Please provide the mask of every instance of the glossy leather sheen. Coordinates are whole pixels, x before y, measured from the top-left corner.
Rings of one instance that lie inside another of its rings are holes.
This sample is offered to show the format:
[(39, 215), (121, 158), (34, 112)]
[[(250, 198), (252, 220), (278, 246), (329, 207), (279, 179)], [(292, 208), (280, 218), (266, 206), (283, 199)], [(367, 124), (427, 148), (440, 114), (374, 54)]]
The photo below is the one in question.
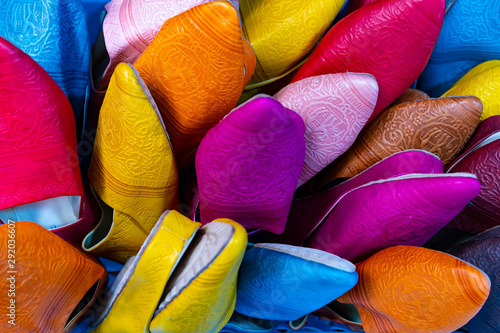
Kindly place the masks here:
[(481, 190), (478, 196), (471, 201), (464, 209), (464, 210), (453, 219), (448, 226), (449, 227), (472, 233), (478, 233), (500, 224), (500, 137), (496, 140), (471, 152), (465, 156), (448, 171), (451, 172), (468, 172), (476, 174), (481, 184)]
[(112, 296), (112, 300), (102, 312), (106, 316), (96, 329), (91, 332), (98, 333), (127, 333), (148, 332), (148, 327), (159, 302), (166, 284), (173, 270), (201, 224), (192, 221), (175, 211), (167, 211), (160, 218), (156, 226), (134, 260), (135, 267), (127, 281), (123, 281), (124, 285), (117, 287), (116, 294)]
[(239, 222), (247, 229), (258, 228), (276, 233), (283, 233), (294, 191), (296, 187), (303, 164), (305, 153), (304, 131), (305, 127), (303, 120), (298, 114), (282, 106), (278, 101), (266, 95), (260, 95), (243, 104), (233, 111), (206, 135), (201, 143), (196, 156), (196, 166), (200, 196), (201, 223), (206, 223), (217, 218), (227, 217)]
[(481, 185), (474, 175), (470, 174), (428, 175), (424, 174), (416, 175), (409, 174), (396, 178), (372, 182), (348, 192), (341, 197), (332, 211), (306, 240), (304, 245), (326, 251), (351, 261), (358, 262), (385, 248), (396, 245), (406, 245), (421, 246), (433, 236), (458, 214), (480, 191)]
[(320, 185), (327, 183), (337, 178), (346, 178), (354, 176), (380, 160), (397, 152), (409, 149), (422, 149), (435, 154), (442, 160), (444, 165), (452, 162), (472, 135), (479, 122), (479, 118), (482, 111), (482, 104), (478, 98), (471, 96), (463, 97), (430, 99), (400, 104), (386, 110), (364, 128), (350, 149), (321, 172), (315, 182)]
[(275, 0), (271, 1), (251, 0), (241, 1), (240, 7), (241, 17), (244, 36), (250, 43), (255, 52), (257, 59), (257, 64), (255, 72), (250, 82), (252, 84), (262, 82), (279, 76), (285, 73), (302, 60), (313, 48), (321, 37), (325, 33), (344, 4), (345, 0)]
[[(105, 90), (112, 74), (117, 65), (121, 62), (134, 63), (153, 40), (165, 22), (169, 19), (197, 5), (208, 2), (209, 0), (112, 0), (105, 6), (106, 14), (102, 25), (106, 49), (110, 60), (100, 84), (100, 90)], [(232, 1), (236, 6), (237, 2)]]
[(354, 141), (372, 113), (378, 98), (378, 86), (374, 77), (369, 74), (331, 74), (312, 77), (290, 84), (278, 92), (274, 97), (284, 106), (298, 113), (306, 125), (305, 139), (306, 143), (306, 154), (302, 170), (297, 187), (302, 185), (348, 149)]
[(136, 254), (163, 212), (177, 207), (177, 197), (178, 175), (169, 139), (156, 106), (147, 89), (132, 65), (123, 63), (116, 68), (99, 115), (99, 121), (89, 174), (91, 184), (97, 196), (114, 211), (102, 218), (100, 224), (84, 240), (83, 245), (84, 249), (106, 258), (124, 263), (127, 259)]
[(90, 58), (90, 46), (85, 15), (80, 0), (26, 0), (20, 1), (0, 0), (0, 35), (14, 44), (34, 59), (37, 63), (43, 67), (65, 93), (71, 104), (79, 132), (83, 126), (86, 95), (89, 84)]
[(398, 153), (386, 158), (350, 179), (338, 185), (316, 194), (301, 199), (297, 199), (292, 202), (289, 215), (284, 233), (280, 235), (273, 235), (269, 233), (262, 233), (257, 236), (261, 242), (274, 242), (298, 245), (303, 245), (304, 240), (326, 219), (342, 197), (347, 193), (370, 182), (383, 180), (409, 174), (438, 174), (443, 172), (443, 167), (442, 163), (437, 156), (427, 152), (419, 150), (409, 150)]
[(247, 245), (247, 233), (241, 225), (229, 219), (217, 219), (217, 222), (230, 224), (234, 229), (232, 237), (210, 265), (206, 267), (162, 310), (153, 318), (149, 328), (151, 333), (178, 333), (191, 332), (210, 333), (219, 332), (229, 320), (234, 310), (236, 299), (236, 288), (237, 276)]
[(497, 93), (500, 88), (500, 60), (493, 60), (481, 64), (475, 67), (465, 75), (448, 90), (442, 96), (450, 96), (473, 95), (481, 99), (484, 107), (481, 117), (481, 121), (482, 121), (489, 117), (496, 115), (500, 115), (500, 98)]
[(499, 266), (500, 260), (499, 256), (500, 252), (500, 227), (497, 226), (452, 249), (449, 253), (473, 265), (482, 270), (489, 276), (491, 283), (491, 292), (485, 304), (476, 316), (464, 326), (471, 332), (484, 333), (500, 332), (500, 310), (499, 306), (500, 302), (500, 268)]
[(278, 244), (258, 244), (246, 252), (239, 273), (237, 294), (238, 294), (235, 311), (251, 317), (272, 320), (295, 320), (324, 306), (352, 288), (358, 280), (354, 265), (343, 259), (325, 252), (288, 245)]
[(425, 91), (433, 97), (440, 96), (445, 92), (473, 67), (490, 60), (500, 59), (500, 26), (498, 22), (498, 14), (500, 10), (500, 3), (496, 0), (484, 0), (480, 1), (470, 0), (456, 0), (445, 17), (440, 35), (428, 64), (418, 81), (418, 88)]
[(253, 72), (255, 65), (255, 57), (248, 43), (242, 38), (238, 12), (228, 1), (215, 1), (197, 6), (170, 19), (164, 24), (158, 34), (134, 65), (148, 86), (160, 110), (168, 132), (171, 137), (176, 159), (181, 161), (198, 145), (207, 132), (235, 107), (243, 89)]
[(84, 196), (78, 161), (75, 124), (70, 104), (62, 91), (44, 69), (26, 54), (11, 43), (0, 37), (0, 158), (4, 161), (0, 168), (0, 187), (3, 193), (0, 199), (0, 209), (8, 208), (52, 198), (64, 196)]
[(425, 92), (415, 89), (413, 89), (409, 88), (390, 105), (390, 107), (396, 105), (408, 102), (411, 102), (419, 100), (428, 99), (429, 97)]
[(409, 0), (402, 2), (398, 0), (380, 0), (373, 4), (360, 9), (337, 23), (325, 36), (309, 58), (296, 75), (292, 82), (308, 77), (323, 74), (346, 72), (369, 73), (375, 77), (379, 86), (379, 97), (372, 118), (390, 104), (408, 88), (417, 78), (423, 70), (429, 58), (440, 31), (445, 9), (445, 0)]
[(352, 290), (338, 298), (339, 302), (354, 304), (359, 311), (363, 327), (367, 333), (385, 333), (450, 332), (460, 328), (473, 318), (487, 299), (490, 289), (490, 281), (484, 272), (450, 255), (429, 249), (405, 246), (397, 246), (379, 252), (363, 262), (356, 265), (359, 276), (359, 282)]
[[(0, 271), (5, 291), (0, 297), (0, 304), (5, 311), (4, 316), (0, 322), (0, 331), (5, 332), (69, 332), (77, 319), (67, 323), (73, 311), (82, 299), (86, 305), (76, 317), (80, 317), (98, 297), (102, 289), (106, 287), (107, 273), (104, 267), (92, 257), (81, 252), (71, 245), (49, 231), (35, 223), (29, 222), (16, 222), (12, 228), (10, 224), (0, 225), (0, 255), (5, 264)], [(7, 308), (15, 299), (15, 325), (8, 324)], [(15, 296), (9, 297), (8, 292), (11, 275), (15, 275)], [(96, 291), (87, 298), (86, 293), (99, 281)], [(15, 244), (15, 261), (7, 254), (12, 252), (12, 247), (8, 244)], [(8, 241), (13, 239), (15, 243)]]

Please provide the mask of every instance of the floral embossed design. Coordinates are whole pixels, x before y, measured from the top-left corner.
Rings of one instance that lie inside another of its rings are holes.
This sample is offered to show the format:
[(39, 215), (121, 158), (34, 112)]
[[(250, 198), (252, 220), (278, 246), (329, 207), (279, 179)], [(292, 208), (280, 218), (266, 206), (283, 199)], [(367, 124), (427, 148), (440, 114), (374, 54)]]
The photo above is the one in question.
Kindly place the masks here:
[(446, 164), (451, 163), (465, 145), (479, 122), (479, 118), (482, 111), (482, 105), (479, 99), (475, 97), (455, 97), (451, 98), (428, 99), (396, 105), (386, 110), (365, 126), (351, 148), (326, 168), (322, 173), (324, 180), (332, 180), (338, 178), (351, 177), (357, 174), (386, 157), (401, 151), (411, 149), (423, 149), (435, 154)]
[(332, 74), (309, 78), (290, 84), (275, 95), (276, 99), (286, 107), (296, 111), (303, 119), (306, 125), (305, 139), (306, 143), (306, 155), (298, 186), (303, 184), (329, 164), (350, 147), (370, 116), (376, 103), (378, 92), (378, 87), (374, 78), (368, 75), (352, 74)]
[(396, 246), (379, 252), (356, 266), (360, 281), (353, 289), (338, 299), (340, 302), (354, 304), (360, 313), (362, 324), (366, 331), (380, 333), (453, 331), (463, 326), (477, 313), (488, 297), (490, 286), (487, 276), (480, 270), (450, 255), (424, 248), (405, 246)]
[(159, 33), (137, 61), (135, 65), (151, 92), (158, 106), (171, 139), (176, 158), (181, 160), (197, 146), (208, 130), (217, 124), (236, 104), (244, 85), (245, 75), (252, 73), (245, 73), (245, 54), (238, 14), (234, 7), (229, 3), (217, 1), (199, 5), (165, 22)]

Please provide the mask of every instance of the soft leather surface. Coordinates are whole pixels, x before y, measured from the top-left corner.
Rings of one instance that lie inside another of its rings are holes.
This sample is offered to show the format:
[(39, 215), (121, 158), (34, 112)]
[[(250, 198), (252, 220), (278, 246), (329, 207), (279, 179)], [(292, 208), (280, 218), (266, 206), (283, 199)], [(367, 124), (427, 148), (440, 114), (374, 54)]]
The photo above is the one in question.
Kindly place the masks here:
[(97, 327), (91, 332), (100, 333), (126, 333), (147, 332), (152, 317), (159, 303), (166, 284), (182, 256), (186, 250), (199, 227), (200, 223), (194, 222), (175, 211), (167, 211), (160, 218), (141, 248), (139, 252), (123, 270), (110, 288), (111, 296), (106, 304), (100, 304), (99, 315), (94, 318), (94, 323), (90, 323), (90, 327)]
[(247, 229), (258, 228), (277, 233), (283, 232), (289, 209), (302, 167), (305, 155), (304, 122), (298, 114), (286, 108), (270, 96), (260, 95), (235, 109), (206, 135), (196, 153), (196, 166), (200, 196), (201, 223), (206, 223), (218, 218), (227, 217), (239, 222)]
[(134, 64), (149, 88), (157, 104), (172, 142), (177, 161), (181, 161), (195, 149), (207, 132), (235, 107), (244, 87), (252, 75), (255, 65), (255, 55), (246, 41), (242, 37), (238, 11), (228, 1), (215, 1), (199, 5), (176, 16), (165, 22), (155, 38)]
[(341, 302), (354, 304), (359, 311), (364, 330), (368, 333), (431, 332), (450, 332), (458, 329), (467, 323), (481, 308), (488, 296), (490, 289), (490, 280), (484, 272), (450, 255), (429, 249), (405, 246), (397, 246), (379, 252), (363, 262), (356, 265), (359, 276), (359, 282), (353, 289), (337, 299)]
[(89, 171), (90, 182), (100, 203), (103, 215), (99, 224), (83, 241), (83, 248), (97, 255), (123, 263), (136, 254), (153, 227), (165, 210), (177, 208), (177, 195), (178, 177), (177, 170), (169, 139), (155, 103), (135, 69), (129, 64), (120, 64), (115, 71), (101, 109), (92, 159)]
[(449, 253), (477, 267), (485, 272), (488, 276), (491, 282), (491, 289), (490, 294), (484, 305), (476, 316), (465, 325), (470, 332), (487, 333), (500, 331), (500, 277), (498, 273), (499, 269), (500, 237), (500, 227), (495, 227), (484, 232), (470, 240), (450, 250)]
[[(97, 260), (82, 252), (49, 231), (35, 223), (29, 222), (17, 222), (13, 224), (0, 225), (0, 254), (6, 265), (0, 272), (0, 276), (7, 286), (8, 278), (15, 274), (15, 298), (9, 297), (7, 290), (0, 297), (0, 304), (5, 310), (11, 304), (11, 300), (15, 299), (15, 325), (8, 324), (6, 317), (0, 321), (0, 331), (5, 332), (65, 332), (70, 331), (77, 318), (82, 315), (89, 306), (97, 300), (100, 293), (106, 286), (107, 278), (107, 273), (105, 269)], [(12, 240), (10, 229), (15, 231), (15, 262), (8, 257), (9, 240)], [(79, 310), (74, 318), (70, 319), (70, 315), (79, 305)], [(92, 289), (88, 299), (86, 293), (98, 282), (97, 288)], [(15, 266), (7, 268), (8, 263)], [(78, 305), (83, 299), (84, 303)]]
[(239, 272), (238, 285), (238, 295), (235, 310), (239, 313), (252, 317), (270, 320), (295, 320), (322, 307), (350, 289), (357, 283), (357, 276), (354, 265), (341, 258), (323, 251), (288, 245), (263, 243), (257, 244), (246, 252)]
[(254, 50), (257, 58), (257, 64), (255, 72), (249, 84), (255, 84), (279, 77), (291, 69), (307, 55), (330, 26), (346, 0), (275, 0), (271, 1), (251, 0), (241, 1), (240, 7), (241, 19), (244, 36), (249, 42)]
[(375, 181), (392, 178), (408, 174), (438, 174), (443, 172), (443, 167), (442, 163), (437, 156), (427, 152), (419, 150), (409, 150), (398, 153), (386, 158), (352, 178), (318, 193), (306, 197), (293, 200), (287, 222), (285, 230), (282, 234), (276, 235), (266, 232), (259, 233), (252, 237), (252, 241), (257, 242), (275, 242), (296, 245), (303, 245), (304, 240), (313, 232), (330, 213), (337, 203), (346, 193), (366, 184)]
[(445, 17), (440, 35), (432, 54), (426, 67), (418, 81), (418, 88), (426, 92), (433, 97), (441, 96), (445, 92), (472, 68), (486, 61), (500, 59), (500, 26), (498, 22), (498, 14), (500, 10), (500, 3), (496, 0), (484, 0), (480, 1), (470, 0), (455, 0)]
[(1, 0), (0, 5), (0, 35), (11, 42), (25, 52), (44, 68), (66, 95), (73, 109), (77, 132), (80, 137), (84, 124), (84, 113), (89, 86), (90, 56), (90, 46), (85, 14), (80, 0), (27, 0), (21, 1)]
[(494, 60), (492, 61), (485, 62), (473, 68), (449, 89), (443, 96), (452, 96), (473, 95), (481, 99), (484, 108), (481, 117), (481, 121), (495, 115), (500, 115), (500, 99), (497, 94), (500, 87), (500, 60)]
[(274, 96), (282, 105), (298, 113), (302, 118), (306, 126), (305, 138), (306, 144), (306, 153), (304, 163), (297, 187), (303, 184), (329, 164), (350, 147), (373, 112), (378, 96), (378, 84), (372, 75), (346, 73), (348, 74), (331, 74), (312, 77), (287, 85)]
[(179, 275), (172, 276), (171, 285), (167, 284), (164, 296), (148, 328), (151, 333), (182, 333), (187, 332), (212, 333), (219, 332), (228, 321), (234, 310), (236, 299), (236, 283), (238, 271), (247, 245), (247, 235), (245, 229), (237, 223), (228, 219), (218, 219), (200, 228), (199, 236), (193, 240), (193, 245), (184, 256), (178, 267)]
[(338, 178), (352, 177), (380, 160), (397, 152), (409, 149), (422, 149), (437, 155), (445, 165), (453, 161), (463, 148), (473, 133), (478, 124), (482, 109), (481, 101), (476, 97), (469, 96), (464, 97), (429, 99), (400, 104), (386, 110), (378, 116), (363, 129), (354, 143), (346, 152), (327, 167), (318, 176), (316, 182), (318, 187)]
[(445, 10), (445, 0), (408, 0), (403, 3), (399, 0), (380, 0), (373, 4), (362, 8), (337, 23), (324, 37), (306, 62), (297, 73), (292, 82), (308, 77), (323, 74), (349, 72), (372, 74), (376, 78), (379, 85), (379, 97), (372, 118), (391, 103), (407, 89), (418, 77), (423, 70), (430, 56), (439, 34)]
[[(109, 61), (98, 90), (105, 90), (107, 87), (112, 74), (117, 65), (121, 62), (134, 63), (153, 40), (165, 22), (175, 16), (195, 6), (203, 3), (210, 2), (210, 0), (124, 0), (114, 0), (108, 2), (105, 7), (106, 13), (102, 26), (107, 53), (109, 56)], [(237, 6), (238, 1), (230, 1)]]
[(343, 196), (338, 202), (330, 214), (306, 240), (304, 245), (326, 251), (351, 261), (356, 262), (363, 260), (385, 248), (397, 245), (404, 245), (421, 246), (442, 228), (468, 204), (479, 192), (481, 185), (473, 174), (411, 174), (389, 179), (372, 182), (357, 188)]

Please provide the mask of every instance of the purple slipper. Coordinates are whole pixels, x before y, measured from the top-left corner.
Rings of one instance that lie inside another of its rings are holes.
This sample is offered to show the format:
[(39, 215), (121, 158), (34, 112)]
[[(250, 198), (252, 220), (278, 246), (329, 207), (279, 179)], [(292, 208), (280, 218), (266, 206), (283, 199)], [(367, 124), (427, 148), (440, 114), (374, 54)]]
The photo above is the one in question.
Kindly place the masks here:
[(411, 174), (389, 179), (372, 182), (344, 194), (330, 214), (314, 232), (305, 240), (305, 246), (320, 249), (331, 253), (353, 262), (359, 262), (385, 248), (398, 245), (421, 246), (448, 223), (455, 216), (479, 193), (480, 184), (474, 175), (465, 173), (454, 174)]
[(461, 156), (454, 161), (447, 170), (449, 172), (469, 172), (476, 175), (481, 184), (481, 190), (478, 196), (473, 199), (448, 225), (448, 227), (471, 233), (477, 234), (495, 226), (500, 225), (500, 115), (490, 117), (483, 121), (478, 128)]
[(283, 233), (292, 199), (303, 165), (305, 153), (305, 143), (304, 138), (305, 124), (298, 114), (282, 106), (278, 101), (267, 95), (259, 95), (230, 112), (220, 123), (210, 130), (200, 144), (196, 156), (196, 167), (200, 197), (201, 222), (204, 224), (218, 218), (229, 218), (235, 220), (247, 229), (257, 228), (276, 233)]
[(251, 241), (283, 243), (301, 246), (309, 235), (327, 218), (344, 194), (368, 183), (396, 177), (408, 174), (441, 174), (443, 171), (443, 164), (437, 156), (428, 152), (421, 150), (407, 150), (390, 156), (350, 179), (325, 191), (304, 198), (296, 199), (292, 202), (289, 216), (284, 233), (277, 235), (265, 232), (259, 234)]

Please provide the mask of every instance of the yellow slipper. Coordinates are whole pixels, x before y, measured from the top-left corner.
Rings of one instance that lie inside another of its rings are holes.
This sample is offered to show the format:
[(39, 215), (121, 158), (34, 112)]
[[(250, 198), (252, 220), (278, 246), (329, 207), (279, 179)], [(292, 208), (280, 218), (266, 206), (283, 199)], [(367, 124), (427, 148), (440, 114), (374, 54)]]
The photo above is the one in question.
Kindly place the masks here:
[(469, 95), (473, 95), (481, 99), (483, 106), (483, 112), (480, 119), (482, 121), (494, 115), (500, 115), (500, 60), (493, 60), (482, 63), (471, 70), (450, 88), (447, 92), (443, 94), (443, 97)]
[(98, 126), (89, 174), (89, 178), (95, 195), (102, 209), (102, 216), (98, 226), (85, 237), (82, 247), (96, 255), (123, 263), (137, 253), (152, 229), (164, 211), (177, 208), (177, 198), (178, 176), (174, 158), (168, 136), (156, 106), (147, 88), (132, 65), (123, 63), (118, 65), (113, 75), (100, 112)]
[(179, 333), (194, 332), (207, 333), (220, 331), (229, 320), (233, 312), (236, 300), (236, 287), (237, 273), (247, 245), (247, 235), (245, 229), (237, 223), (228, 219), (219, 219), (205, 225), (199, 231), (165, 288), (161, 302), (149, 327), (150, 333)]
[(159, 302), (167, 281), (201, 224), (192, 221), (175, 211), (167, 211), (162, 216), (147, 238), (137, 256), (129, 260), (118, 276), (110, 290), (111, 296), (106, 304), (100, 309), (100, 316), (89, 327), (97, 327), (91, 332), (98, 333), (127, 333), (148, 332), (149, 324)]

